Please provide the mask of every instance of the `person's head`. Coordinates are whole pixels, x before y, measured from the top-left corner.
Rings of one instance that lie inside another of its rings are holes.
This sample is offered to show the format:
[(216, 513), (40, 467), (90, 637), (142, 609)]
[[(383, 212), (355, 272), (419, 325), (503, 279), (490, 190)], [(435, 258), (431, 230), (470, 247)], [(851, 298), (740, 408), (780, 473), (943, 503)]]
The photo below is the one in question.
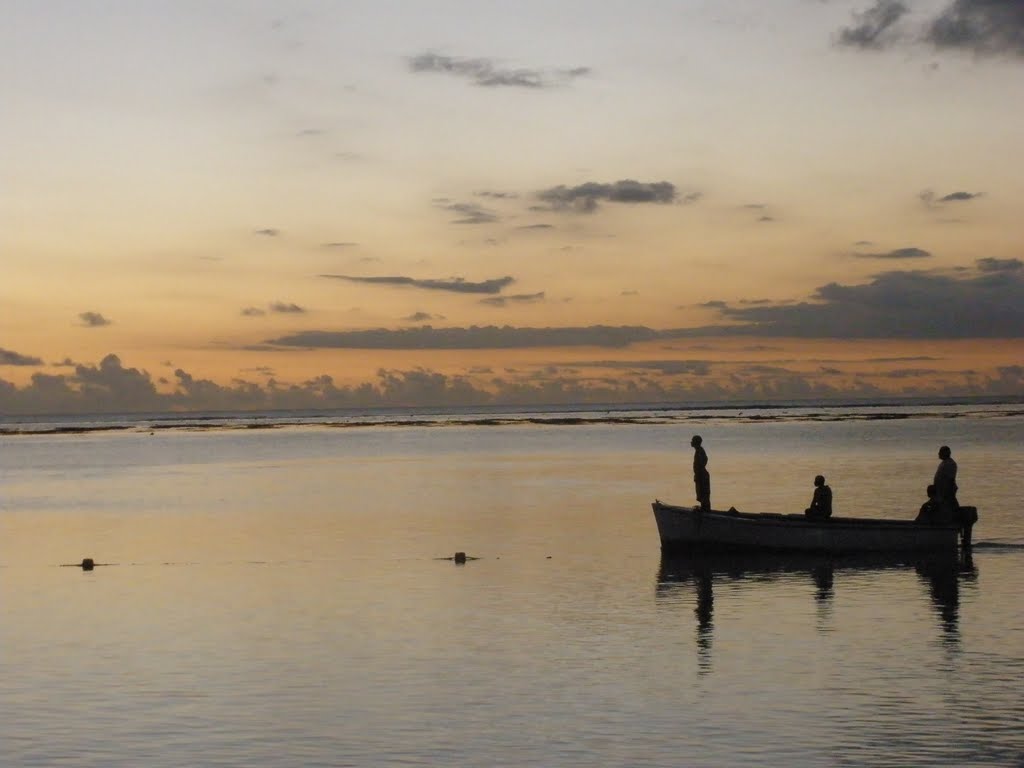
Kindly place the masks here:
[(702, 437), (698, 435), (694, 435), (691, 440), (691, 447), (699, 447), (702, 443)]
[(935, 485), (930, 484), (927, 486), (926, 493), (929, 498), (934, 497), (936, 490)]
[(940, 459), (946, 459), (951, 457), (951, 449), (947, 446), (942, 446), (939, 450), (938, 455)]
[(824, 476), (819, 474), (814, 479), (814, 485), (817, 487), (823, 486), (825, 484), (825, 480)]

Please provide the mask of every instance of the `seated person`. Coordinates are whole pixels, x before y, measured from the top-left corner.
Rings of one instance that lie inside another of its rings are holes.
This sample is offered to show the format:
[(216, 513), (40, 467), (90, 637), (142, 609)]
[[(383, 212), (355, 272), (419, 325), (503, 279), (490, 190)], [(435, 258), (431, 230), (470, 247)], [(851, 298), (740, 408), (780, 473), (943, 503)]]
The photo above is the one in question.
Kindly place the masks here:
[(923, 523), (932, 523), (936, 521), (937, 513), (936, 507), (937, 503), (935, 498), (936, 490), (935, 485), (928, 485), (926, 491), (929, 499), (921, 506), (917, 517), (914, 522)]
[(805, 514), (808, 518), (817, 519), (827, 519), (831, 517), (832, 513), (832, 492), (829, 486), (825, 484), (825, 478), (821, 475), (817, 475), (814, 480), (814, 484), (815, 488), (810, 507), (805, 510)]

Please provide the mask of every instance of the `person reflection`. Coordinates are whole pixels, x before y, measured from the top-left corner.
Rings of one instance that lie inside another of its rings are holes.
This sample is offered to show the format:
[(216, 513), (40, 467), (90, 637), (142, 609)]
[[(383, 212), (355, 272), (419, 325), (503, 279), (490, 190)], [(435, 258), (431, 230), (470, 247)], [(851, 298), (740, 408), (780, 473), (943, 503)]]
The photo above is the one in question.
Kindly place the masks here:
[(834, 566), (830, 563), (825, 563), (812, 568), (812, 577), (817, 589), (815, 596), (815, 600), (820, 604), (829, 603), (834, 595), (833, 584), (834, 586)]
[(928, 585), (930, 597), (935, 611), (940, 621), (943, 643), (949, 645), (958, 645), (960, 640), (959, 629), (959, 584), (961, 577), (972, 579), (975, 573), (972, 557), (968, 554), (959, 560), (954, 558), (920, 561), (915, 568), (918, 574)]
[(711, 672), (711, 657), (713, 634), (713, 579), (711, 569), (706, 566), (695, 569), (693, 576), (696, 588), (696, 606), (694, 611), (698, 622), (696, 639), (698, 656), (698, 667), (701, 674)]

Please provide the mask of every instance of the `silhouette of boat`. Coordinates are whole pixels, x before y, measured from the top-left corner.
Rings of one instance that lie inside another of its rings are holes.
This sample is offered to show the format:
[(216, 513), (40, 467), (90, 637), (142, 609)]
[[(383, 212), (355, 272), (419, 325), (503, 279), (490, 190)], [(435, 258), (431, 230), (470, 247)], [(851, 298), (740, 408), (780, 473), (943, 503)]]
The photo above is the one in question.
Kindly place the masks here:
[(970, 523), (964, 526), (923, 524), (908, 520), (832, 517), (826, 520), (811, 519), (802, 514), (749, 513), (734, 510), (722, 511), (672, 505), (655, 500), (652, 505), (663, 553), (744, 550), (775, 552), (803, 552), (840, 553), (956, 551), (961, 534), (965, 548), (970, 547), (970, 529), (977, 517), (974, 507), (961, 507)]

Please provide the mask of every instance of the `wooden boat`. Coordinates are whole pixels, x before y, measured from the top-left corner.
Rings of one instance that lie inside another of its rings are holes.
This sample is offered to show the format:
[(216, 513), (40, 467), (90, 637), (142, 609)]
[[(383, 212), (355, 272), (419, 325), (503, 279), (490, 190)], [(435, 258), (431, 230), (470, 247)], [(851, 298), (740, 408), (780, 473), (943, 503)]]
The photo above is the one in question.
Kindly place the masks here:
[[(809, 519), (803, 514), (751, 513), (717, 510), (703, 511), (699, 508), (670, 505), (655, 499), (652, 505), (663, 552), (698, 552), (743, 550), (843, 553), (942, 551), (955, 551), (962, 532), (965, 548), (970, 546), (970, 525), (933, 525), (904, 520), (834, 517), (824, 520)], [(972, 522), (978, 518), (974, 507), (961, 507)]]

